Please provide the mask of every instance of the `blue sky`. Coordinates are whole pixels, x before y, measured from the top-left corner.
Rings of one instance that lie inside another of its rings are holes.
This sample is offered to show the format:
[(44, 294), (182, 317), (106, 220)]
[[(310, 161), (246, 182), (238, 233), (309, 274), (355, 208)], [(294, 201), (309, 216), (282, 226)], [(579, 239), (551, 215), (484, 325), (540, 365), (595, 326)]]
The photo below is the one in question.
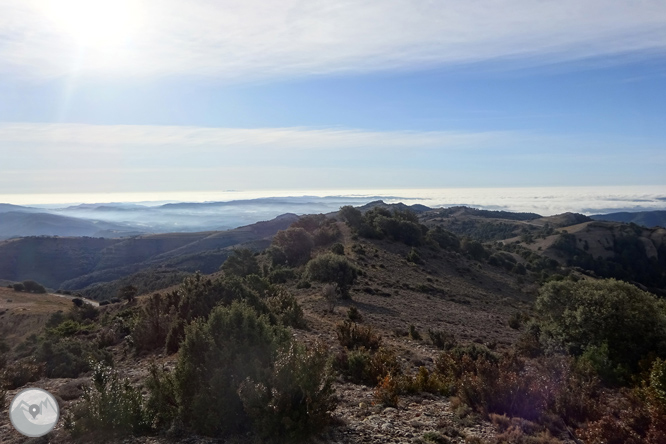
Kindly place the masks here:
[(666, 185), (666, 5), (665, 1), (611, 2), (596, 0), (527, 1), (523, 0), (434, 1), (422, 0), (228, 2), (155, 0), (7, 0), (0, 5), (0, 126), (0, 187), (4, 194), (261, 189), (491, 187)]

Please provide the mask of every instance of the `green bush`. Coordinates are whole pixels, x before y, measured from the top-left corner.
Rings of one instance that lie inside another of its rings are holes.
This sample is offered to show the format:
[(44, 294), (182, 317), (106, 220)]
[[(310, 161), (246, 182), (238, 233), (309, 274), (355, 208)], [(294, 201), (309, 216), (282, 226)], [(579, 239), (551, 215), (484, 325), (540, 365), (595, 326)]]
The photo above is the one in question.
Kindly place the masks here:
[(335, 361), (335, 368), (347, 379), (355, 383), (373, 386), (377, 384), (379, 380), (390, 374), (397, 376), (402, 375), (402, 368), (394, 352), (386, 348), (381, 348), (374, 352), (362, 347), (348, 351), (344, 350), (337, 355)]
[(336, 334), (341, 345), (349, 349), (351, 349), (363, 347), (369, 350), (375, 350), (379, 348), (381, 341), (381, 337), (376, 334), (370, 326), (365, 327), (346, 320), (336, 325)]
[(339, 243), (336, 243), (331, 246), (331, 252), (335, 254), (342, 255), (346, 254), (345, 253), (343, 244)]
[(417, 264), (421, 264), (424, 262), (423, 261), (415, 248), (412, 247), (412, 248), (408, 254), (407, 254), (406, 259), (409, 263), (410, 262)]
[(302, 308), (297, 302), (294, 296), (283, 288), (277, 288), (271, 295), (266, 298), (266, 303), (272, 315), (274, 315), (282, 325), (302, 329), (307, 326)]
[[(587, 351), (591, 355), (605, 354), (609, 361), (607, 365), (614, 368), (613, 372), (627, 376), (636, 370), (640, 359), (651, 353), (661, 356), (666, 355), (666, 304), (653, 295), (625, 282), (610, 279), (600, 281), (582, 280), (577, 282), (567, 281), (551, 282), (542, 287), (535, 305), (540, 316), (541, 342), (552, 348), (562, 348), (576, 356), (582, 355)], [(595, 362), (602, 362), (604, 358), (598, 358)]]
[(419, 340), (421, 340), (421, 336), (420, 334), (414, 325), (410, 325), (409, 328), (409, 335), (410, 339), (418, 341)]
[(342, 298), (349, 298), (349, 289), (357, 279), (358, 274), (358, 270), (346, 257), (330, 253), (325, 253), (311, 260), (306, 266), (305, 275), (307, 279), (327, 283), (337, 284), (337, 289)]
[(66, 424), (75, 438), (85, 434), (101, 436), (119, 436), (133, 434), (138, 435), (150, 431), (151, 423), (140, 390), (132, 386), (128, 379), (121, 378), (115, 370), (102, 363), (90, 363), (93, 373), (91, 378), (92, 386), (83, 388), (83, 401), (74, 408), (73, 417), (67, 420)]
[(269, 282), (273, 284), (282, 284), (294, 279), (297, 277), (296, 273), (293, 269), (289, 268), (281, 267), (277, 267), (272, 270), (268, 276)]
[(118, 290), (118, 296), (121, 300), (125, 300), (129, 302), (132, 302), (135, 298), (138, 293), (138, 289), (134, 286), (132, 285), (127, 285), (125, 286), (124, 286)]
[(37, 362), (43, 363), (44, 371), (47, 377), (54, 378), (76, 378), (81, 374), (91, 370), (90, 365), (90, 361), (104, 361), (111, 364), (111, 356), (109, 353), (99, 349), (92, 342), (73, 339), (59, 339), (51, 337), (47, 339), (39, 345), (34, 355)]
[(250, 422), (238, 393), (239, 386), (248, 378), (255, 381), (262, 381), (274, 362), (278, 349), (289, 343), (289, 334), (284, 328), (270, 325), (267, 317), (261, 316), (251, 307), (244, 303), (235, 302), (229, 307), (218, 306), (211, 313), (207, 321), (197, 320), (187, 327), (185, 338), (180, 348), (175, 375), (175, 388), (179, 406), (179, 419), (194, 432), (210, 436), (226, 435), (239, 432), (247, 428)]
[(32, 293), (38, 293), (42, 294), (47, 292), (44, 286), (32, 280), (27, 280), (23, 282), (24, 291)]
[(228, 274), (243, 277), (253, 274), (260, 275), (260, 268), (256, 258), (251, 250), (244, 248), (236, 248), (221, 266), (221, 270)]
[(153, 350), (159, 348), (164, 347), (171, 327), (175, 320), (176, 316), (176, 308), (171, 300), (175, 295), (162, 296), (160, 293), (156, 293), (142, 301), (139, 313), (131, 333), (134, 345), (137, 350)]
[(13, 287), (14, 291), (19, 292), (25, 291), (25, 288), (23, 284), (21, 283), (17, 283), (13, 285)]
[(71, 319), (68, 319), (63, 322), (57, 326), (48, 330), (49, 335), (56, 335), (60, 337), (67, 337), (82, 334), (87, 334), (96, 327), (93, 324), (85, 325)]
[(431, 342), (433, 345), (440, 349), (447, 350), (452, 349), (457, 343), (454, 335), (450, 333), (445, 331), (428, 329), (427, 332)]
[(307, 231), (302, 228), (289, 228), (286, 230), (280, 230), (274, 237), (271, 244), (279, 249), (284, 253), (286, 265), (291, 266), (298, 266), (304, 264), (310, 259), (310, 255), (314, 244), (312, 237)]
[(178, 410), (179, 406), (176, 391), (176, 385), (173, 373), (168, 371), (165, 367), (159, 367), (153, 362), (150, 367), (150, 373), (146, 381), (146, 387), (150, 393), (145, 405), (148, 415), (151, 418), (154, 428), (160, 431), (168, 429), (172, 426), (178, 415)]
[(348, 308), (347, 314), (347, 318), (352, 322), (358, 322), (362, 321), (363, 317), (358, 309), (355, 305), (353, 305)]
[(339, 211), (340, 216), (347, 224), (347, 225), (353, 229), (358, 230), (362, 224), (363, 218), (362, 213), (358, 209), (351, 206), (342, 206)]
[(336, 241), (341, 238), (341, 233), (339, 227), (334, 223), (329, 223), (324, 225), (318, 229), (313, 233), (313, 241), (315, 246), (323, 246), (328, 245)]
[(435, 227), (435, 228), (428, 231), (426, 238), (435, 242), (443, 249), (457, 251), (460, 249), (460, 241), (458, 237), (453, 233), (444, 229), (440, 226)]
[(475, 260), (479, 261), (487, 257), (489, 253), (480, 242), (468, 238), (464, 238), (461, 243), (461, 250)]
[(336, 407), (332, 384), (333, 380), (327, 351), (323, 343), (309, 349), (293, 343), (288, 349), (279, 353), (269, 376), (265, 381), (258, 381), (248, 378), (241, 384), (238, 393), (255, 429), (262, 438), (284, 442), (293, 442), (302, 440), (322, 430), (330, 421), (330, 412)]

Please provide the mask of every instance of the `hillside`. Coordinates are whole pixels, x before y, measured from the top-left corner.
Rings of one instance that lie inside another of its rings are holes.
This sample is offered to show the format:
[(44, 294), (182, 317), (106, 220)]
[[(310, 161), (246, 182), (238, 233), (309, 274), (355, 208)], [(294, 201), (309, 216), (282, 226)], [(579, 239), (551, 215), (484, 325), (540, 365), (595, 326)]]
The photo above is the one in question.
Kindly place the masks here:
[(0, 240), (16, 237), (29, 236), (85, 236), (117, 238), (139, 234), (146, 231), (135, 226), (106, 222), (98, 220), (88, 220), (38, 212), (9, 211), (0, 213)]
[(210, 271), (215, 270), (229, 253), (223, 249), (242, 244), (252, 244), (269, 238), (279, 230), (287, 227), (296, 219), (296, 215), (284, 215), (273, 220), (222, 232), (178, 233), (136, 236), (124, 239), (116, 239), (85, 237), (31, 237), (15, 239), (0, 242), (0, 278), (12, 281), (35, 280), (52, 289), (82, 290), (86, 287), (123, 278), (146, 269), (166, 268), (178, 278), (181, 271), (193, 272), (197, 270)]
[[(133, 301), (101, 307), (97, 314), (75, 308), (63, 311), (65, 317), (49, 321), (62, 337), (36, 336), (10, 351), (10, 363), (33, 356), (46, 367), (29, 377), (31, 384), (48, 389), (60, 397), (64, 414), (74, 414), (83, 429), (56, 429), (53, 442), (68, 442), (105, 439), (105, 418), (95, 429), (85, 425), (91, 408), (80, 408), (82, 388), (90, 379), (90, 369), (75, 353), (113, 361), (115, 370), (142, 391), (145, 402), (157, 393), (164, 397), (155, 411), (141, 404), (155, 422), (148, 428), (116, 430), (121, 442), (212, 442), (209, 437), (232, 437), (233, 442), (260, 442), (266, 427), (278, 441), (293, 442), (285, 430), (308, 430), (321, 443), (394, 442), (435, 443), (577, 443), (573, 440), (606, 430), (595, 421), (620, 415), (641, 415), (642, 424), (628, 416), (629, 426), (645, 437), (647, 432), (635, 427), (661, 427), (659, 417), (649, 416), (652, 407), (629, 399), (615, 384), (626, 384), (601, 367), (581, 367), (586, 362), (574, 350), (569, 357), (547, 350), (554, 338), (539, 338), (544, 312), (533, 304), (544, 288), (566, 289), (578, 285), (602, 285), (604, 301), (620, 289), (650, 301), (654, 296), (620, 282), (599, 280), (586, 268), (566, 265), (573, 256), (563, 242), (580, 252), (604, 252), (609, 262), (630, 238), (650, 260), (663, 258), (664, 230), (639, 229), (625, 224), (585, 221), (572, 214), (540, 220), (532, 232), (539, 233), (547, 223), (553, 232), (524, 240), (522, 235), (489, 244), (459, 237), (442, 228), (427, 208), (417, 215), (385, 204), (372, 206), (363, 213), (344, 207), (336, 217), (310, 216), (298, 219), (292, 216), (244, 228), (237, 240), (268, 235), (279, 226), (293, 226), (271, 240), (259, 239), (270, 247), (257, 254), (237, 252), (226, 262), (221, 256), (213, 274), (188, 276), (180, 286), (165, 285), (156, 296), (152, 291)], [(165, 246), (152, 240), (150, 254), (131, 256), (139, 260), (166, 255), (173, 261), (188, 261), (190, 245), (219, 246), (230, 240), (221, 234), (204, 233), (183, 240), (177, 235), (162, 237)], [(630, 328), (610, 328), (612, 334), (636, 332), (641, 343), (633, 347), (652, 347), (646, 335), (660, 333), (651, 323), (656, 305), (631, 316), (648, 316), (645, 321), (610, 313), (607, 322), (637, 322)], [(299, 344), (277, 353), (281, 357), (270, 365), (255, 347), (257, 341), (286, 327), (282, 340)], [(44, 327), (47, 320), (31, 308), (52, 303), (48, 296), (19, 294), (34, 331)], [(262, 378), (251, 392), (261, 402), (251, 405), (247, 385), (224, 374), (230, 368)], [(175, 398), (151, 382), (151, 373), (180, 392)], [(11, 444), (21, 440), (1, 418), (0, 430)], [(167, 406), (187, 402), (194, 395), (203, 403), (174, 412)], [(210, 393), (226, 393), (223, 407), (211, 409)], [(322, 361), (333, 364), (329, 390), (323, 382)], [(329, 425), (303, 429), (306, 419), (317, 417)], [(316, 274), (314, 263), (329, 263), (333, 274)], [(252, 422), (238, 413), (245, 411), (257, 418), (279, 418), (273, 422)], [(105, 247), (117, 252), (135, 249), (116, 242)], [(219, 428), (233, 418), (246, 423), (238, 428)], [(498, 219), (483, 217), (487, 222), (504, 224), (513, 219), (502, 214)], [(225, 343), (220, 360), (212, 359), (217, 342)], [(70, 356), (61, 368), (50, 364), (58, 356)], [(197, 375), (177, 379), (192, 368), (202, 368)], [(615, 403), (634, 402), (633, 411), (617, 407)], [(593, 311), (594, 317), (605, 316), (606, 305)], [(255, 359), (248, 368), (241, 365), (245, 355)], [(9, 397), (23, 385), (9, 384)], [(0, 316), (0, 328), (8, 328), (7, 317)], [(157, 277), (154, 269), (144, 269), (146, 277)], [(330, 403), (324, 411), (317, 410), (318, 402)], [(182, 328), (196, 318), (198, 327)], [(186, 415), (189, 409), (199, 409), (196, 417)], [(178, 414), (178, 430), (169, 425)], [(338, 284), (338, 290), (325, 284), (331, 279)], [(273, 326), (251, 330), (263, 322)], [(554, 228), (570, 220), (574, 225)], [(593, 400), (598, 411), (588, 411)], [(306, 399), (309, 411), (300, 410)], [(513, 222), (533, 223), (537, 218)], [(219, 381), (232, 381), (231, 389)], [(426, 218), (427, 230), (418, 224)], [(260, 365), (263, 373), (252, 373)]]

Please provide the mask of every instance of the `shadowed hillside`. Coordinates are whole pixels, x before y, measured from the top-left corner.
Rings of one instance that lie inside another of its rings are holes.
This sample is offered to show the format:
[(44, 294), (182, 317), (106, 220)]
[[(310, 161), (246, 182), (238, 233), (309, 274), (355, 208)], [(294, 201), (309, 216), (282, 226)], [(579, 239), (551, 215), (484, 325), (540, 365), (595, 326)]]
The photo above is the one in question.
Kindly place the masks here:
[(35, 280), (53, 289), (79, 290), (94, 284), (116, 280), (149, 268), (168, 267), (172, 272), (202, 270), (211, 271), (209, 263), (213, 262), (215, 270), (228, 253), (218, 254), (225, 248), (241, 244), (258, 242), (289, 226), (298, 217), (294, 215), (284, 215), (273, 220), (222, 232), (182, 233), (137, 236), (125, 239), (109, 239), (86, 237), (29, 237), (0, 242), (0, 278), (12, 281)]

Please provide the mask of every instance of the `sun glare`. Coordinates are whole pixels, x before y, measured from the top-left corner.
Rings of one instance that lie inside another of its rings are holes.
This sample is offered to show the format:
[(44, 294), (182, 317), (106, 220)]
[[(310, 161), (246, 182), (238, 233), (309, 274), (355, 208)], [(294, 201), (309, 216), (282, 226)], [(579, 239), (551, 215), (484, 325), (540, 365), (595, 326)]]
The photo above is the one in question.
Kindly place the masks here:
[(96, 49), (101, 49), (119, 46), (126, 44), (131, 40), (138, 30), (140, 25), (140, 14), (137, 6), (138, 2), (130, 0), (51, 0), (48, 5), (47, 15), (61, 31), (76, 40), (79, 45)]

